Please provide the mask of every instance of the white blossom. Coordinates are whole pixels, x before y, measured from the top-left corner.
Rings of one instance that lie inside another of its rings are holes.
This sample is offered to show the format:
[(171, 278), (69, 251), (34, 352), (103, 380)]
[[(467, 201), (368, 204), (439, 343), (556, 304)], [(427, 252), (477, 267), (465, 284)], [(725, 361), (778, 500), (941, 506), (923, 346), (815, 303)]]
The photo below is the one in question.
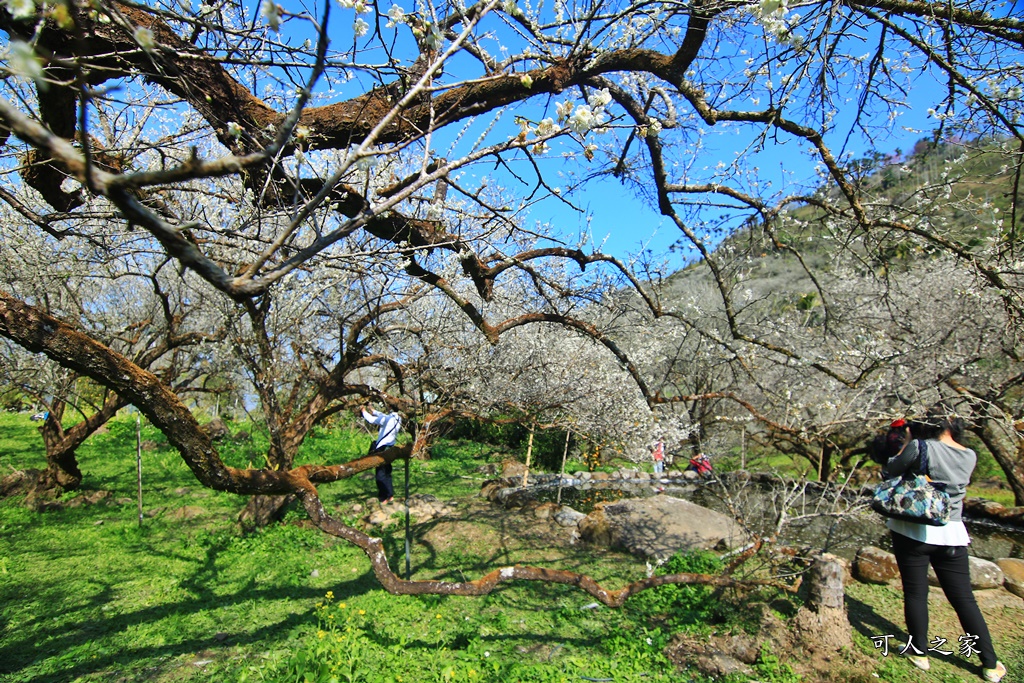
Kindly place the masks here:
[(390, 28), (400, 24), (404, 24), (406, 21), (406, 14), (403, 8), (394, 3), (387, 13), (389, 20), (386, 25), (386, 26)]
[(428, 32), (424, 38), (424, 42), (427, 47), (435, 50), (440, 48), (443, 43), (443, 36), (439, 27), (435, 24), (430, 24)]
[(568, 122), (569, 127), (578, 134), (583, 135), (599, 123), (598, 116), (594, 113), (589, 105), (581, 105), (574, 110)]
[(34, 0), (5, 0), (5, 4), (7, 9), (15, 20), (23, 20), (32, 19), (36, 13), (36, 8)]
[(28, 43), (21, 41), (11, 41), (8, 56), (8, 65), (11, 72), (26, 79), (39, 80), (43, 75), (43, 66), (33, 49)]
[(788, 8), (788, 0), (761, 0), (759, 7), (759, 10), (762, 17), (767, 17), (778, 14), (785, 14)]
[(537, 125), (536, 132), (537, 136), (547, 136), (553, 134), (557, 129), (555, 122), (550, 118), (545, 118)]
[(572, 113), (575, 105), (570, 101), (565, 101), (556, 105), (556, 113), (559, 120), (565, 122)]
[(360, 17), (357, 17), (353, 24), (353, 30), (356, 37), (360, 37), (365, 35), (369, 29), (369, 24), (364, 20)]
[(153, 33), (149, 28), (140, 27), (135, 30), (133, 35), (136, 42), (146, 51), (151, 51), (155, 48), (156, 44), (155, 38)]
[(264, 0), (260, 11), (271, 29), (276, 32), (279, 31), (281, 22), (280, 7), (272, 0)]
[(609, 89), (605, 88), (593, 94), (588, 99), (588, 103), (592, 108), (597, 109), (604, 107), (611, 102), (612, 98)]

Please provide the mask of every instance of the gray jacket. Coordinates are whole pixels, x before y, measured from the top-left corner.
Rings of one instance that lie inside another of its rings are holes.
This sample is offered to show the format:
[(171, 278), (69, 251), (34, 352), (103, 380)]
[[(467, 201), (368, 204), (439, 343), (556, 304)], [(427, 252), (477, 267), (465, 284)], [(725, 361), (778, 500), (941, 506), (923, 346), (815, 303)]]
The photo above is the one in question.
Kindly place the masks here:
[[(970, 478), (976, 464), (977, 457), (975, 452), (968, 448), (958, 449), (936, 440), (930, 439), (926, 441), (929, 464), (928, 474), (934, 482), (946, 484), (946, 491), (949, 495), (951, 503), (949, 521), (962, 521), (963, 501)], [(883, 469), (883, 477), (889, 478), (901, 475), (906, 471), (916, 467), (918, 456), (918, 443), (916, 439), (909, 441), (900, 454), (891, 457)]]

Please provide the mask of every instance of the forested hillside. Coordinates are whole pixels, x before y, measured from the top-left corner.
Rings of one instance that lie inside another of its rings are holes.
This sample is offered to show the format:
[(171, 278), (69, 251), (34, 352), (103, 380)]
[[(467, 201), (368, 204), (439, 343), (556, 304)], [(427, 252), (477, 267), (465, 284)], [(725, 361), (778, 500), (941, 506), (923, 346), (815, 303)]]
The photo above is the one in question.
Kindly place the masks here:
[[(1009, 238), (1016, 172), (1007, 155), (1008, 141), (986, 139), (936, 144), (925, 138), (907, 153), (878, 154), (857, 162), (862, 203), (908, 227), (866, 234), (845, 216), (825, 208), (840, 190), (827, 182), (808, 200), (728, 236), (707, 259), (674, 274), (662, 284), (665, 310), (684, 312), (693, 322), (686, 337), (666, 342), (661, 364), (666, 395), (708, 395), (688, 402), (686, 419), (697, 421), (697, 436), (686, 447), (733, 455), (755, 445), (801, 455), (812, 472), (827, 478), (847, 471), (859, 460), (872, 433), (892, 417), (916, 414), (941, 397), (955, 397), (963, 412), (972, 417), (977, 447), (993, 451), (1020, 497), (1016, 452), (1020, 439), (1012, 424), (1024, 411), (1018, 386), (1020, 373), (1012, 304), (976, 273), (979, 262)], [(735, 338), (747, 334), (753, 338), (744, 343)]]

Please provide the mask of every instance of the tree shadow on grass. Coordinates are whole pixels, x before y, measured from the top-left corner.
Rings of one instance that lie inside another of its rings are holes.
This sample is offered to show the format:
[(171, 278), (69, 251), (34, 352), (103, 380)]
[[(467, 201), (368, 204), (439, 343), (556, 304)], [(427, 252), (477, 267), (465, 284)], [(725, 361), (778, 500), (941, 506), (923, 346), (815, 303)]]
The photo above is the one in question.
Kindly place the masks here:
[[(852, 626), (856, 631), (870, 640), (875, 646), (879, 656), (900, 657), (899, 651), (907, 643), (907, 634), (904, 628), (898, 625), (885, 616), (879, 614), (873, 606), (847, 594), (846, 599), (848, 617)], [(979, 673), (979, 664), (967, 661), (956, 655), (960, 643), (948, 640), (937, 649), (946, 652), (953, 652), (947, 656), (934, 651), (928, 653), (932, 661), (940, 661), (962, 670), (963, 680), (976, 677)], [(934, 641), (930, 646), (937, 646)]]
[[(221, 611), (227, 614), (246, 605), (266, 601), (285, 601), (308, 605), (323, 596), (322, 589), (299, 585), (292, 579), (279, 581), (272, 585), (257, 586), (255, 577), (251, 576), (242, 586), (230, 593), (218, 592), (218, 560), (230, 550), (237, 537), (226, 536), (211, 540), (199, 559), (178, 553), (159, 551), (142, 543), (137, 551), (190, 564), (190, 570), (178, 582), (178, 588), (188, 593), (187, 597), (120, 614), (109, 612), (124, 589), (120, 580), (92, 579), (99, 590), (58, 618), (44, 605), (61, 605), (65, 600), (66, 586), (44, 583), (33, 587), (31, 598), (39, 606), (37, 615), (18, 624), (16, 631), (3, 623), (4, 640), (0, 645), (0, 674), (9, 675), (11, 681), (65, 681), (83, 677), (136, 672), (126, 680), (144, 680), (150, 676), (138, 672), (160, 670), (159, 662), (204, 651), (224, 651), (240, 645), (269, 644), (285, 640), (296, 626), (310, 623), (310, 613), (305, 609), (248, 629), (218, 634), (215, 618), (208, 632), (199, 637), (174, 629), (173, 621), (191, 617), (198, 618), (189, 631), (204, 628), (198, 620), (204, 612)], [(167, 644), (123, 648), (118, 641), (125, 642), (134, 630), (167, 619), (171, 620), (161, 633)], [(349, 598), (366, 593), (378, 587), (371, 573), (365, 573), (334, 585), (331, 589), (340, 597)], [(6, 604), (26, 601), (23, 587), (9, 584), (0, 588), (0, 601)], [(60, 633), (55, 633), (51, 619), (59, 623)], [(235, 624), (242, 622), (238, 616), (230, 615)]]

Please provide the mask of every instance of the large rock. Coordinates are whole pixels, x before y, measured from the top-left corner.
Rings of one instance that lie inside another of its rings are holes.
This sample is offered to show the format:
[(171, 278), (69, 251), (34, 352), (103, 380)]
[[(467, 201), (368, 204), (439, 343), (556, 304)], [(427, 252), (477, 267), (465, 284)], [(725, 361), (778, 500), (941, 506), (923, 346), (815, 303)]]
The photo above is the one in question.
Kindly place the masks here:
[(1004, 558), (996, 561), (996, 563), (1002, 571), (1004, 575), (1004, 587), (1010, 592), (1019, 597), (1024, 598), (1024, 560), (1012, 558)]
[[(998, 588), (1004, 585), (1004, 573), (996, 563), (976, 557), (969, 556), (969, 569), (972, 589), (976, 590)], [(940, 584), (933, 568), (929, 565), (928, 572), (928, 581), (931, 586), (939, 586)]]
[(210, 440), (215, 441), (222, 439), (229, 435), (229, 431), (224, 421), (219, 418), (214, 418), (202, 428), (204, 430)]
[(854, 563), (854, 575), (861, 582), (884, 584), (899, 578), (899, 569), (893, 554), (873, 546), (865, 546), (858, 550)]
[(560, 525), (568, 527), (573, 526), (578, 526), (579, 522), (586, 517), (586, 515), (568, 506), (562, 506), (553, 516), (554, 521)]
[(711, 549), (719, 546), (736, 547), (747, 540), (747, 535), (731, 517), (700, 506), (685, 500), (668, 496), (656, 496), (648, 498), (627, 499), (601, 505), (578, 524), (582, 538), (590, 543), (623, 549), (640, 556), (664, 560), (679, 551), (695, 549)]

